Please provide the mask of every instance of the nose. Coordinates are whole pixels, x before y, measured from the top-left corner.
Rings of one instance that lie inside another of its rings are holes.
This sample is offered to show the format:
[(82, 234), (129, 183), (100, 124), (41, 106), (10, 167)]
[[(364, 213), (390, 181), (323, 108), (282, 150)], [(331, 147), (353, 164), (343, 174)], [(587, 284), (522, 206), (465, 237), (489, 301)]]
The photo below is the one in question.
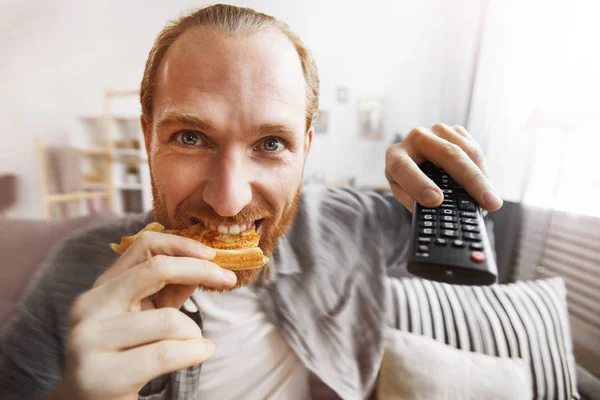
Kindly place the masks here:
[(203, 191), (203, 200), (209, 204), (218, 215), (225, 217), (231, 217), (236, 215), (246, 206), (252, 201), (251, 175), (249, 169), (245, 164), (244, 156), (240, 154), (235, 155), (232, 151), (230, 154), (220, 154), (211, 166), (210, 177)]

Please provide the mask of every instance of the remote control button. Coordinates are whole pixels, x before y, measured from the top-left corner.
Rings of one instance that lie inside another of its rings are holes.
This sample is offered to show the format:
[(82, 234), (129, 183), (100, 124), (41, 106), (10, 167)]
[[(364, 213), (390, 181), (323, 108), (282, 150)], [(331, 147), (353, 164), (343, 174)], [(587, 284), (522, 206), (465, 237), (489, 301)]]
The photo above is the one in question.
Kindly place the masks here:
[(456, 211), (452, 209), (442, 209), (441, 212), (444, 215), (456, 215)]
[(424, 214), (426, 215), (422, 215), (421, 218), (423, 220), (431, 220), (435, 221), (437, 217), (435, 216), (437, 215), (429, 214)]
[(447, 245), (448, 241), (445, 239), (441, 238), (437, 238), (435, 242), (436, 245)]
[(418, 240), (418, 242), (423, 244), (427, 244), (431, 243), (431, 240), (433, 240), (429, 237), (419, 237)]
[(442, 221), (451, 222), (455, 222), (457, 221), (457, 217), (446, 215), (441, 216), (441, 218)]
[(443, 203), (442, 203), (440, 207), (444, 209), (454, 209), (454, 205), (453, 204)]
[(429, 257), (429, 253), (423, 252), (417, 252), (415, 255), (419, 257)]
[(430, 249), (429, 248), (427, 245), (419, 245), (418, 248), (419, 251), (422, 252), (426, 252)]
[(421, 208), (421, 213), (424, 214), (436, 214), (437, 210), (438, 209), (432, 208), (423, 208), (422, 210)]
[(435, 222), (431, 221), (422, 221), (418, 224), (422, 227), (435, 227)]
[(444, 204), (454, 206), (454, 201), (451, 199), (445, 198), (442, 203), (443, 206)]
[(478, 233), (480, 232), (479, 228), (476, 226), (469, 225), (465, 225), (462, 227), (463, 231), (469, 232)]
[(462, 200), (458, 200), (458, 207), (460, 210), (467, 211), (475, 211), (475, 207), (472, 201), (465, 199), (460, 199)]
[(483, 246), (484, 247), (482, 243), (471, 243), (469, 247), (473, 250), (483, 250)]
[(445, 194), (451, 194), (453, 193), (453, 189), (442, 189), (442, 192)]
[(471, 260), (479, 263), (483, 262), (487, 259), (486, 258), (485, 254), (479, 251), (473, 251), (472, 253), (471, 251), (470, 258)]
[(472, 212), (462, 211), (459, 213), (461, 217), (475, 218), (477, 217), (477, 213), (476, 212)]
[(448, 184), (450, 183), (449, 179), (444, 178), (440, 180), (442, 181), (441, 182), (444, 184)]
[(456, 231), (452, 230), (442, 230), (441, 235), (441, 236), (450, 238), (454, 238), (458, 237), (458, 233)]
[(466, 245), (465, 244), (462, 240), (457, 239), (452, 242), (452, 246), (455, 247), (462, 248)]
[(477, 219), (471, 218), (461, 218), (461, 223), (464, 225), (472, 225), (477, 226), (478, 224), (478, 223)]
[(481, 239), (479, 235), (473, 233), (465, 232), (467, 233), (463, 233), (463, 239), (466, 240), (479, 242)]
[(449, 222), (445, 222), (441, 224), (441, 227), (445, 229), (458, 229), (458, 225), (454, 223)]
[(430, 228), (422, 228), (424, 229), (420, 229), (419, 233), (426, 236), (434, 236), (435, 234), (435, 230)]
[(448, 179), (449, 177), (447, 174), (443, 173), (442, 172), (441, 178), (444, 179)]

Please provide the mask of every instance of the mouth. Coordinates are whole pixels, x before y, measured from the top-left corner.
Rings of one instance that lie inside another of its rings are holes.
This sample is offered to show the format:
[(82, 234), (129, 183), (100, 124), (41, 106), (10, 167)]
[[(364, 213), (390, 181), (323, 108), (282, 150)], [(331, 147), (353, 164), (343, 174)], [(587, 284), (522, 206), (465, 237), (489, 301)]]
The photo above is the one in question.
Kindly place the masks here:
[(261, 233), (260, 229), (264, 218), (252, 221), (246, 221), (241, 224), (221, 223), (217, 225), (217, 224), (207, 221), (203, 221), (195, 217), (190, 217), (189, 219), (192, 225), (200, 225), (205, 228), (211, 230), (209, 231), (217, 232), (221, 234), (232, 234), (236, 235), (244, 232), (255, 227), (257, 233), (260, 234)]

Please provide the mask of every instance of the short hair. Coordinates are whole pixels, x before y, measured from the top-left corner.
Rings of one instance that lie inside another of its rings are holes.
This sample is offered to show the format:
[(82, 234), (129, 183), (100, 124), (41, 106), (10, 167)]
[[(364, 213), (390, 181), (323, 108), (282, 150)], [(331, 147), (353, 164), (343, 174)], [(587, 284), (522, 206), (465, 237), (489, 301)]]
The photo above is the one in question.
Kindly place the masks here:
[(153, 118), (153, 104), (157, 71), (167, 51), (177, 38), (189, 29), (200, 26), (211, 26), (220, 29), (224, 32), (238, 35), (251, 34), (269, 28), (275, 28), (286, 35), (294, 46), (299, 56), (306, 85), (306, 131), (310, 128), (316, 118), (318, 110), (319, 79), (316, 63), (308, 49), (297, 35), (291, 30), (287, 24), (273, 17), (248, 8), (222, 4), (217, 4), (198, 9), (171, 22), (159, 33), (149, 54), (146, 64), (140, 90), (140, 100), (143, 114), (152, 122)]

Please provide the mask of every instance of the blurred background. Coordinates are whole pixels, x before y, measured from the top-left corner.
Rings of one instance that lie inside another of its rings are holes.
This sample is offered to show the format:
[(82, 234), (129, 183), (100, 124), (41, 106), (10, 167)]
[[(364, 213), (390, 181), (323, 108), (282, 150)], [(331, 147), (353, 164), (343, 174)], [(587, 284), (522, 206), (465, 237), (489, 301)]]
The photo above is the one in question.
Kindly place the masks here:
[[(494, 227), (501, 282), (561, 275), (567, 281), (576, 357), (587, 370), (600, 377), (600, 175), (597, 171), (600, 109), (600, 5), (594, 1), (489, 0), (299, 1), (230, 1), (236, 5), (248, 6), (286, 21), (311, 49), (320, 69), (320, 120), (305, 173), (306, 183), (356, 187), (360, 190), (385, 190), (384, 153), (389, 145), (402, 139), (412, 128), (441, 122), (464, 125), (481, 145), (487, 155), (492, 180), (505, 202), (503, 209), (488, 216)], [(0, 4), (0, 207), (4, 234), (34, 240), (37, 247), (49, 246), (59, 236), (94, 219), (151, 209), (150, 184), (139, 124), (138, 89), (147, 56), (154, 39), (165, 23), (191, 8), (208, 4), (202, 1), (177, 0), (157, 1), (3, 0)], [(17, 247), (14, 237), (1, 239)], [(25, 284), (16, 282), (15, 293)]]

